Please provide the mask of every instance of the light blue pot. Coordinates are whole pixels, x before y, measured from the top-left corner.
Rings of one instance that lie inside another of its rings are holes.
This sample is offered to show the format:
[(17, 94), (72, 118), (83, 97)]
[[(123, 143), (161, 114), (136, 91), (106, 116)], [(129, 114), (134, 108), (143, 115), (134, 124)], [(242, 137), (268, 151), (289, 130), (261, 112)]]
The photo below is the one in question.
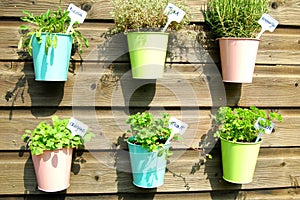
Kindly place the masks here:
[(158, 157), (157, 152), (156, 153), (152, 152), (149, 152), (145, 149), (138, 145), (133, 144), (128, 141), (127, 141), (129, 149), (130, 158), (132, 171), (133, 175), (133, 184), (136, 186), (144, 188), (155, 188), (160, 186), (164, 184), (164, 178), (166, 167), (167, 160), (166, 159), (164, 155)]
[[(58, 38), (56, 49), (52, 46), (48, 48), (47, 54), (45, 49), (46, 39), (46, 33), (42, 33), (41, 37), (43, 41), (39, 44), (34, 34), (32, 44), (32, 53), (34, 65), (35, 76), (35, 80), (40, 81), (65, 81), (67, 80), (69, 64), (70, 60), (72, 45), (72, 38), (70, 35), (62, 34), (56, 34)], [(52, 39), (54, 36), (52, 34)]]

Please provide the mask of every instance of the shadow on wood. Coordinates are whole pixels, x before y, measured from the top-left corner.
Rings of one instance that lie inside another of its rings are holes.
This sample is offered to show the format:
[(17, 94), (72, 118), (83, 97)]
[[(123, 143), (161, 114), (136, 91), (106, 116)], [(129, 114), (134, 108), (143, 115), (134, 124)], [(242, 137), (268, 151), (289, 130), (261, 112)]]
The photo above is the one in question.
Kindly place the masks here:
[(64, 86), (65, 82), (45, 81), (46, 82), (40, 81), (35, 81), (34, 77), (33, 66), (30, 62), (30, 64), (25, 62), (24, 67), (24, 72), (28, 85), (28, 94), (30, 95), (31, 103), (31, 111), (33, 116), (38, 117), (50, 116), (53, 115), (58, 109), (58, 107), (62, 100), (64, 95)]

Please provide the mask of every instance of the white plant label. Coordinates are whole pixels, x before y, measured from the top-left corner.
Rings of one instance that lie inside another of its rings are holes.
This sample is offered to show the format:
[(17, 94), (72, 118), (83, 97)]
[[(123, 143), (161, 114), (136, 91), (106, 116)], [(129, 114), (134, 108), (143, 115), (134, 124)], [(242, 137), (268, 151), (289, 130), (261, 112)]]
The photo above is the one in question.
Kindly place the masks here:
[(267, 30), (271, 32), (273, 32), (276, 28), (279, 23), (276, 19), (273, 18), (269, 15), (265, 13), (264, 13), (261, 18), (260, 18), (258, 22), (261, 26), (262, 28), (260, 33), (258, 34), (257, 39), (259, 39), (263, 33)]
[(83, 137), (87, 131), (88, 130), (88, 126), (82, 122), (72, 117), (71, 118), (67, 126), (67, 128), (71, 131), (73, 135), (78, 135)]
[(173, 129), (172, 130), (170, 137), (168, 139), (165, 144), (169, 144), (172, 139), (176, 133), (181, 134), (179, 135), (183, 135), (188, 127), (189, 126), (185, 123), (173, 117), (171, 117), (169, 121), (169, 128)]
[(178, 134), (183, 135), (187, 129), (188, 128), (188, 124), (185, 123), (173, 117), (171, 117), (169, 121), (169, 128), (173, 129), (172, 130), (172, 132), (176, 133), (180, 133)]
[(66, 34), (70, 34), (69, 33), (73, 25), (76, 21), (80, 23), (83, 23), (86, 17), (87, 13), (87, 12), (83, 10), (71, 3), (68, 8), (67, 11), (69, 11), (68, 17), (69, 16), (71, 18), (71, 22), (69, 26), (67, 32), (66, 30)]
[(186, 13), (181, 9), (171, 3), (169, 3), (165, 9), (164, 12), (165, 15), (167, 15), (168, 19), (167, 23), (163, 29), (162, 32), (165, 32), (167, 28), (170, 24), (173, 21), (177, 21), (175, 22), (180, 23), (185, 15)]
[(256, 129), (263, 129), (266, 134), (271, 134), (273, 130), (274, 126), (274, 124), (272, 121), (270, 126), (266, 126), (266, 127), (260, 125), (259, 122), (261, 121), (265, 121), (265, 119), (260, 117), (256, 122), (254, 126)]

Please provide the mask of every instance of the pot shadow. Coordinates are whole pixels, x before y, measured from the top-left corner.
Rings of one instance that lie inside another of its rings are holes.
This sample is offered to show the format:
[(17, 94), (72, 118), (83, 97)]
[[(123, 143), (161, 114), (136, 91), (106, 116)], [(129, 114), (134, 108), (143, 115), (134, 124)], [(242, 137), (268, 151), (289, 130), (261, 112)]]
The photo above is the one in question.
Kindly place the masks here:
[[(157, 188), (146, 189), (137, 187), (133, 183), (129, 154), (126, 139), (127, 139), (126, 134), (124, 134), (118, 138), (118, 142), (114, 148), (119, 150), (115, 150), (115, 164), (117, 175), (117, 180), (118, 200), (135, 199), (140, 199), (151, 200), (154, 198)], [(130, 70), (122, 76), (120, 80), (120, 86), (121, 86), (123, 102), (125, 110), (124, 111), (126, 115), (130, 115), (139, 112), (143, 112), (149, 109), (149, 106), (153, 99), (155, 95), (156, 89), (156, 80), (150, 79), (133, 79), (131, 76), (131, 72)]]
[[(202, 167), (204, 167), (204, 173), (209, 181), (211, 187), (210, 196), (212, 200), (234, 199), (238, 199), (240, 194), (240, 190), (243, 186), (240, 184), (235, 184), (225, 181), (222, 177), (223, 172), (222, 171), (222, 161), (220, 141), (215, 139), (214, 135), (215, 130), (212, 127), (207, 133), (207, 134), (203, 135), (199, 144), (201, 152), (200, 158), (198, 163), (195, 163), (191, 170), (191, 174), (195, 174)], [(210, 154), (211, 158), (207, 158), (206, 154)], [(214, 125), (214, 119), (212, 123)], [(211, 141), (217, 141), (212, 143)]]
[(29, 63), (25, 62), (24, 67), (24, 72), (28, 85), (28, 93), (30, 97), (31, 101), (31, 112), (33, 116), (38, 117), (50, 116), (54, 114), (58, 109), (58, 107), (60, 104), (64, 95), (64, 86), (65, 82), (59, 81), (35, 81), (33, 65), (33, 63)]
[(66, 191), (68, 190), (64, 190), (57, 192), (51, 192), (51, 193), (38, 190), (37, 182), (31, 155), (30, 153), (25, 151), (26, 147), (22, 146), (19, 151), (19, 157), (27, 156), (27, 159), (25, 163), (23, 175), (24, 191), (24, 200), (37, 200), (44, 199), (48, 200), (52, 199), (57, 200), (64, 200), (66, 196)]

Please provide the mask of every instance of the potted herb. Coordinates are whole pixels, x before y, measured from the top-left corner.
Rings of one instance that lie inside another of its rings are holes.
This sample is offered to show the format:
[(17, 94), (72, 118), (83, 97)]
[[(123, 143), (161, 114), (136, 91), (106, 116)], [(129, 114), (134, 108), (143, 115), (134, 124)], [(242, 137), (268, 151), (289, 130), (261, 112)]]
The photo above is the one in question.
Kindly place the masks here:
[(177, 134), (173, 134), (172, 130), (169, 126), (170, 115), (166, 113), (162, 114), (161, 118), (154, 118), (152, 114), (147, 112), (138, 113), (131, 115), (125, 122), (130, 125), (130, 130), (127, 131), (127, 133), (131, 134), (127, 141), (129, 149), (132, 171), (133, 175), (133, 184), (139, 187), (148, 188), (152, 188), (157, 187), (163, 185), (164, 181), (164, 177), (166, 166), (167, 161), (167, 157), (171, 155), (169, 148), (169, 142), (171, 138), (177, 139)]
[[(111, 32), (114, 33), (126, 32), (133, 78), (142, 79), (155, 79), (163, 77), (164, 67), (168, 42), (169, 33), (161, 32), (167, 22), (167, 16), (163, 13), (168, 4), (168, 1), (144, 0), (112, 0), (113, 7), (112, 15), (114, 19), (115, 25)], [(186, 13), (184, 17), (180, 23), (175, 22), (175, 21), (170, 24), (168, 30), (172, 30), (177, 31), (184, 28), (188, 25), (191, 18), (189, 8), (184, 0), (174, 0), (172, 3)]]
[(27, 144), (31, 152), (33, 162), (38, 185), (39, 189), (46, 192), (54, 192), (63, 190), (69, 187), (70, 183), (70, 174), (73, 148), (78, 147), (84, 145), (84, 141), (89, 141), (94, 134), (88, 131), (83, 137), (77, 135), (73, 135), (71, 131), (67, 127), (69, 119), (60, 119), (56, 116), (52, 116), (52, 124), (46, 123), (46, 121), (40, 122), (33, 131), (28, 130), (24, 131), (26, 132), (22, 137)]
[(59, 4), (57, 11), (54, 11), (49, 9), (44, 13), (43, 13), (38, 16), (34, 16), (31, 12), (25, 10), (22, 12), (26, 15), (20, 19), (31, 24), (33, 26), (21, 25), (20, 28), (24, 33), (20, 38), (18, 46), (19, 49), (24, 48), (33, 58), (35, 76), (35, 80), (42, 81), (66, 81), (67, 79), (70, 57), (71, 56), (72, 44), (77, 47), (80, 53), (82, 53), (82, 47), (84, 43), (87, 48), (88, 46), (88, 40), (82, 36), (82, 35), (76, 28), (79, 26), (77, 21), (68, 35), (66, 33), (71, 22), (70, 18), (68, 15), (69, 11), (62, 10)]
[[(272, 121), (275, 120), (282, 121), (282, 117), (279, 113), (271, 112), (267, 113), (265, 110), (259, 109), (252, 105), (250, 108), (239, 108), (221, 107), (218, 111), (215, 118), (217, 130), (216, 134), (221, 140), (222, 161), (223, 169), (223, 178), (229, 182), (242, 184), (243, 183), (248, 183), (252, 181), (260, 146), (262, 141), (260, 137), (265, 131), (265, 129), (272, 126)], [(255, 126), (258, 124), (259, 122), (259, 126)]]
[(269, 1), (267, 0), (237, 0), (233, 1), (229, 0), (210, 0), (208, 3), (208, 7), (204, 14), (206, 22), (210, 25), (212, 34), (214, 38), (218, 38), (219, 42), (222, 70), (223, 82), (251, 83), (254, 70), (255, 62), (260, 39), (256, 39), (256, 36), (260, 30), (260, 26), (258, 22), (263, 13), (267, 13)]

